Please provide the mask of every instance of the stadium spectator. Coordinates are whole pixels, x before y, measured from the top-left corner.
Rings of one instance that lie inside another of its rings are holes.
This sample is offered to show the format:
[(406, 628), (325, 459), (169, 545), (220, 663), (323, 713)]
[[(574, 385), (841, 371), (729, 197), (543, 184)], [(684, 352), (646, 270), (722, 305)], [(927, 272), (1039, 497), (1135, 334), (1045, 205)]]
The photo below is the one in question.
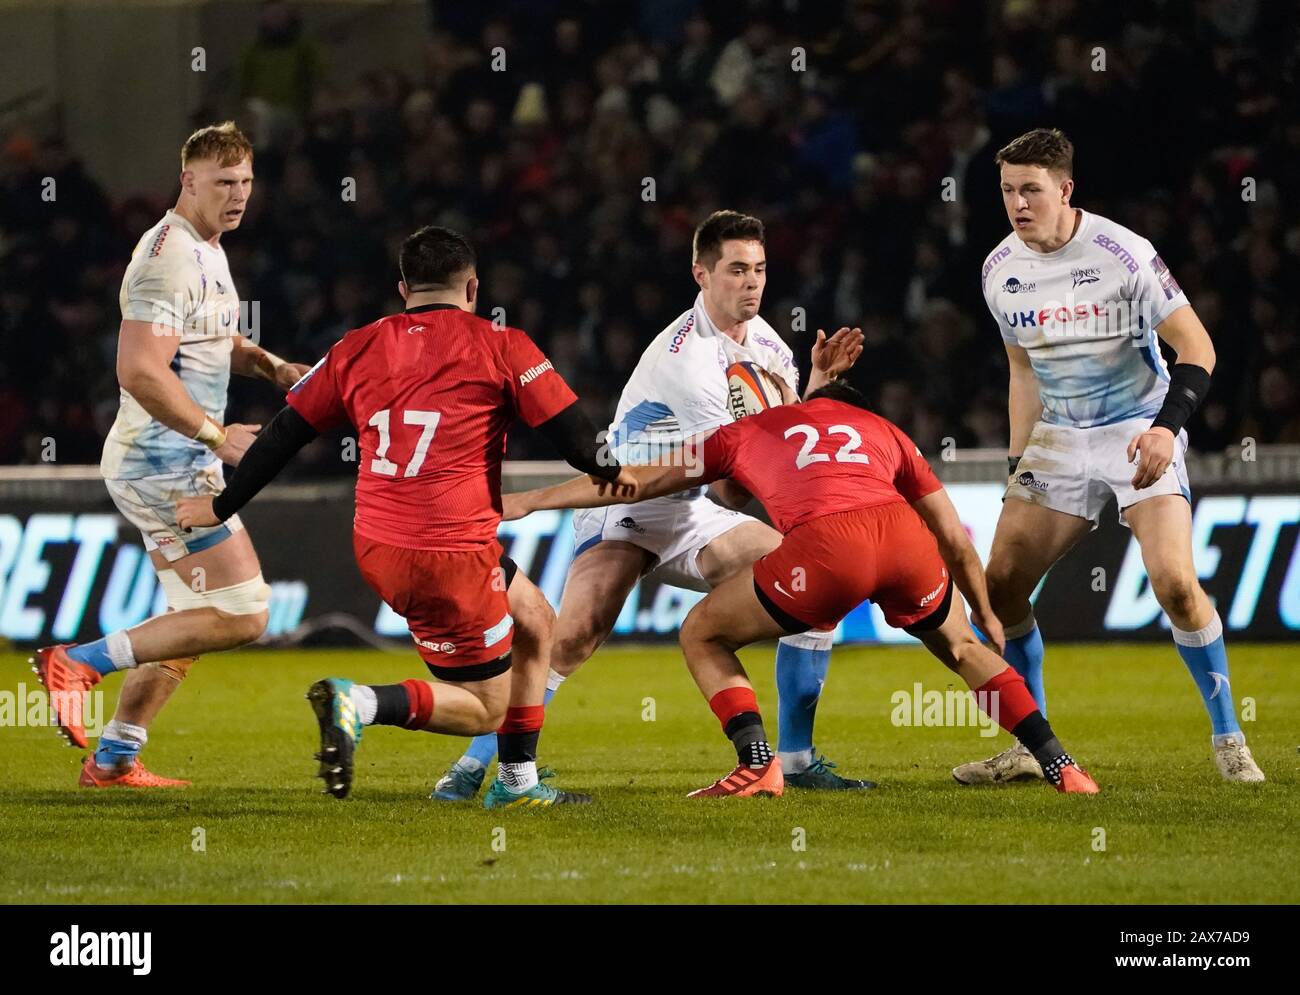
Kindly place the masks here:
[[(1005, 445), (1005, 360), (978, 290), (979, 262), (1005, 232), (991, 152), (1024, 127), (1058, 124), (1077, 141), (1078, 202), (1149, 235), (1210, 327), (1220, 357), (1210, 396), (1188, 427), (1193, 447), (1210, 450), (1257, 441), (1300, 441), (1300, 372), (1294, 294), (1300, 272), (1300, 124), (1295, 119), (1300, 28), (1285, 4), (1197, 3), (1173, 20), (1157, 4), (1129, 3), (1123, 27), (1085, 4), (1024, 0), (978, 3), (943, 0), (608, 5), (576, 0), (554, 4), (431, 4), (425, 62), (348, 77), (346, 60), (303, 37), (290, 4), (268, 3), (236, 86), (204, 95), (212, 109), (238, 114), (251, 96), (287, 112), (258, 163), (259, 197), (227, 252), (242, 291), (259, 305), (262, 334), (285, 354), (319, 356), (342, 331), (395, 307), (391, 275), (396, 241), (414, 218), (467, 231), (479, 246), (486, 279), (481, 308), (529, 328), (602, 423), (643, 344), (668, 318), (664, 303), (691, 292), (688, 243), (693, 224), (718, 206), (752, 212), (768, 223), (769, 282), (765, 314), (803, 356), (817, 327), (862, 326), (868, 341), (854, 381), (932, 455), (947, 437), (962, 445)], [(109, 359), (117, 326), (116, 291), (141, 216), (157, 216), (163, 206), (128, 197), (113, 204), (62, 143), (9, 135), (0, 147), (0, 329), (0, 462), (39, 461), (43, 438), (57, 438), (59, 461), (95, 461), (116, 390)], [(296, 469), (301, 473), (350, 472), (324, 441)], [(516, 431), (511, 456), (547, 455), (546, 444)], [(254, 422), (250, 397), (232, 390), (231, 418)], [(59, 182), (58, 210), (39, 200), (44, 176)], [(491, 49), (508, 50), (509, 72), (491, 72)], [(337, 195), (342, 176), (357, 181), (354, 202)], [(806, 71), (791, 67), (795, 47), (806, 50)]]

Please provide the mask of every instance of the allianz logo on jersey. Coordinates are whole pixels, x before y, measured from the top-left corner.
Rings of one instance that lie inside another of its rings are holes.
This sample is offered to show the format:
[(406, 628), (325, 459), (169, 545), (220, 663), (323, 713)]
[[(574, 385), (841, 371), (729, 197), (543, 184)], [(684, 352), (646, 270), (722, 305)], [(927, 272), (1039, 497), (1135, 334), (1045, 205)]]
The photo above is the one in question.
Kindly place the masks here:
[(520, 386), (525, 386), (530, 383), (545, 372), (554, 369), (550, 360), (545, 360), (543, 363), (533, 366), (519, 375)]
[(1048, 301), (1041, 307), (1000, 312), (1008, 328), (1040, 329), (1046, 338), (1083, 337), (1091, 338), (1128, 336), (1137, 344), (1145, 341), (1148, 332), (1153, 324), (1154, 306), (1151, 300), (1106, 301), (1077, 300), (1073, 294), (1068, 294), (1064, 301)]

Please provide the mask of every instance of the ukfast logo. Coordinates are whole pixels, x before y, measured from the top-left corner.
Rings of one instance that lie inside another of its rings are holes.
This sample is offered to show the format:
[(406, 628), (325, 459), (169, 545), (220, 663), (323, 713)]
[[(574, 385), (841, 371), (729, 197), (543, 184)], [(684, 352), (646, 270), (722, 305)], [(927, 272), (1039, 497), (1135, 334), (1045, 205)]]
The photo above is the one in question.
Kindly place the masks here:
[(133, 975), (142, 976), (151, 972), (151, 933), (138, 931), (127, 932), (83, 931), (74, 923), (67, 932), (55, 932), (50, 939), (51, 946), (50, 963), (54, 966), (84, 967), (88, 966), (131, 967)]

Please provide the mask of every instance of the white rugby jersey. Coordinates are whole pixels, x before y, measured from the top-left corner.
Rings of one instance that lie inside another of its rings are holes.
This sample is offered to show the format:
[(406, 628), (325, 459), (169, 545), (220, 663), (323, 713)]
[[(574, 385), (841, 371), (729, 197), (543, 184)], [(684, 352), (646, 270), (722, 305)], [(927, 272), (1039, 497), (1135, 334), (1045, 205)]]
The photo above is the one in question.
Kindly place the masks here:
[(1029, 249), (1012, 231), (985, 260), (981, 278), (985, 300), (1006, 342), (1026, 349), (1039, 384), (1043, 408), (1042, 421), (1089, 428), (1137, 417), (1155, 417), (1165, 398), (1169, 375), (1159, 349), (1156, 329), (1171, 313), (1189, 302), (1150, 241), (1103, 217), (1080, 210), (1080, 223), (1071, 241), (1051, 254)]
[(745, 343), (739, 344), (718, 330), (707, 314), (701, 292), (693, 306), (657, 335), (643, 354), (622, 392), (613, 422), (609, 425), (609, 446), (621, 463), (633, 464), (653, 461), (659, 453), (693, 436), (734, 421), (728, 407), (727, 367), (733, 362), (748, 361), (771, 373), (798, 392), (798, 372), (790, 349), (766, 321), (757, 315), (746, 323)]
[[(191, 224), (171, 210), (138, 241), (123, 279), (119, 300), (122, 319), (137, 320), (176, 330), (180, 345), (170, 365), (192, 399), (219, 424), (224, 421), (233, 337), (239, 333), (239, 301), (224, 251), (200, 238)], [(121, 389), (119, 412), (105, 442), (100, 468), (104, 479), (130, 479), (203, 468), (217, 460), (205, 444), (190, 439), (155, 420), (125, 389)]]

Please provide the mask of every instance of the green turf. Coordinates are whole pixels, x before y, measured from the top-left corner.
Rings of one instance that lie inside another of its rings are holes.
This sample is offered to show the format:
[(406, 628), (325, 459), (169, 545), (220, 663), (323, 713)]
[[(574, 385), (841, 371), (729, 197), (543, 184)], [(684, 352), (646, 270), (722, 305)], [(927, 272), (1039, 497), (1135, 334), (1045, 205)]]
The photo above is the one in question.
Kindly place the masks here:
[[(344, 651), (246, 652), (206, 658), (157, 722), (145, 757), (156, 772), (193, 778), (197, 786), (181, 792), (84, 791), (75, 787), (80, 754), (60, 745), (49, 729), (3, 728), (0, 800), (0, 902), (1291, 902), (1300, 880), (1292, 843), (1300, 815), (1296, 715), (1300, 713), (1300, 650), (1294, 647), (1232, 646), (1233, 687), (1239, 701), (1254, 696), (1258, 719), (1244, 726), (1270, 783), (1252, 786), (1221, 783), (1210, 754), (1209, 727), (1193, 686), (1171, 645), (1049, 647), (1048, 679), (1055, 730), (1104, 788), (1100, 797), (1061, 796), (1038, 783), (975, 789), (958, 787), (947, 773), (954, 763), (989, 755), (1008, 741), (964, 728), (907, 728), (890, 724), (890, 695), (921, 680), (927, 689), (948, 686), (948, 672), (915, 648), (837, 650), (819, 716), (818, 745), (850, 775), (871, 775), (883, 786), (868, 794), (789, 793), (785, 798), (688, 802), (683, 795), (728, 771), (735, 758), (672, 647), (606, 649), (562, 690), (549, 712), (541, 759), (561, 771), (557, 784), (596, 793), (592, 808), (506, 813), (428, 801), (431, 783), (459, 752), (460, 741), (386, 728), (366, 730), (352, 798), (342, 802), (320, 795), (314, 772), (315, 725), (302, 694), (315, 678), (338, 674), (382, 683), (419, 674), (414, 654)], [(744, 654), (776, 735), (770, 647)], [(36, 683), (21, 656), (0, 655), (0, 691)], [(205, 831), (206, 852), (194, 851), (195, 828)], [(1094, 849), (1097, 827), (1105, 832), (1105, 851)], [(652, 697), (656, 720), (642, 719)], [(108, 678), (109, 701), (121, 679)]]

